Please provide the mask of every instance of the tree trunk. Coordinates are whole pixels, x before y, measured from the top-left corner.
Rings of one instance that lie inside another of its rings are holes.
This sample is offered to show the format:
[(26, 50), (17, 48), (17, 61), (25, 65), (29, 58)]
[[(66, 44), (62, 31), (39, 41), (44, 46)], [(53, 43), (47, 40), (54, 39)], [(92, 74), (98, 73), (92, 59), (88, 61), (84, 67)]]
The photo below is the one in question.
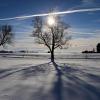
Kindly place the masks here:
[(52, 50), (51, 53), (51, 62), (54, 62), (54, 50)]

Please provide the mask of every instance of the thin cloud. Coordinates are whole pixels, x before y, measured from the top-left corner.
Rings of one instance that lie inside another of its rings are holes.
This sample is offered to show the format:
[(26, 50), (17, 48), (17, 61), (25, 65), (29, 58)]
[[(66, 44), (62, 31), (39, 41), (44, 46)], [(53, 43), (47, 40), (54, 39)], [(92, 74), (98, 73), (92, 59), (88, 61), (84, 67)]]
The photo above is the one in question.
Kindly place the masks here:
[(100, 19), (97, 19), (92, 22), (95, 22), (100, 23)]
[(96, 1), (94, 0), (82, 0), (82, 3), (85, 4), (92, 4)]
[(59, 12), (48, 13), (40, 14), (36, 14), (25, 16), (21, 16), (8, 18), (1, 18), (0, 21), (11, 20), (19, 19), (17, 20), (21, 19), (20, 20), (22, 19), (23, 20), (34, 17), (41, 16), (39, 17), (51, 15), (56, 15), (69, 14), (75, 13), (88, 12), (100, 11), (100, 8), (91, 8), (89, 9), (82, 9), (74, 10), (70, 10)]

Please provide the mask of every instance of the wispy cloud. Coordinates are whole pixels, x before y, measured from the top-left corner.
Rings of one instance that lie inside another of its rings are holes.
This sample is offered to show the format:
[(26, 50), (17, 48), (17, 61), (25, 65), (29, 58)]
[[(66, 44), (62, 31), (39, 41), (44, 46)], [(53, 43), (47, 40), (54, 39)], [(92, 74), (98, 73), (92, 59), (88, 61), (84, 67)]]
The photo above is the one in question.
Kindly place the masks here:
[(100, 38), (100, 29), (94, 31), (96, 38)]
[(70, 10), (59, 12), (48, 13), (40, 14), (36, 14), (25, 16), (21, 16), (8, 18), (1, 18), (0, 21), (8, 20), (12, 20), (19, 19), (17, 20), (21, 19), (20, 20), (22, 19), (23, 20), (34, 17), (38, 16), (42, 17), (42, 16), (55, 15), (69, 14), (75, 13), (88, 12), (100, 11), (100, 8), (91, 8), (89, 9), (80, 9), (74, 10)]
[[(100, 38), (100, 37), (98, 38), (92, 38), (90, 39), (86, 38), (82, 38), (74, 39), (71, 41), (72, 47), (80, 47), (78, 48), (82, 47), (82, 51), (84, 49), (85, 50), (87, 46), (87, 49), (91, 48), (89, 49), (95, 48)], [(77, 48), (76, 49), (77, 51)]]
[(100, 23), (100, 19), (97, 19), (95, 20), (92, 21), (95, 22)]
[(95, 3), (95, 0), (82, 0), (82, 3), (87, 5), (90, 4), (88, 5), (93, 4)]
[(85, 8), (83, 7), (88, 8), (100, 7), (100, 2), (99, 4), (98, 0), (82, 0), (82, 2), (80, 6), (82, 9), (82, 7)]
[(97, 36), (98, 35), (93, 32), (90, 33), (86, 32), (72, 32), (71, 35), (73, 39), (75, 38), (79, 39), (77, 38), (84, 38), (82, 39), (86, 38), (90, 39)]

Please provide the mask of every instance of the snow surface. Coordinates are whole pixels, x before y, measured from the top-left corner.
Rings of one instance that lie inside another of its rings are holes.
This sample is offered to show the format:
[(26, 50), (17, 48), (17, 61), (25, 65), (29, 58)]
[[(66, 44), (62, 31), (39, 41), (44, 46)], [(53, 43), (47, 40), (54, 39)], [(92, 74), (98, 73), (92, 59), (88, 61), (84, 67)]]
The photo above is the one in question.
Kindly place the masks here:
[(59, 70), (56, 70), (53, 64), (49, 61), (51, 59), (36, 59), (12, 58), (0, 57), (0, 100), (100, 100), (100, 59), (56, 59), (56, 63)]

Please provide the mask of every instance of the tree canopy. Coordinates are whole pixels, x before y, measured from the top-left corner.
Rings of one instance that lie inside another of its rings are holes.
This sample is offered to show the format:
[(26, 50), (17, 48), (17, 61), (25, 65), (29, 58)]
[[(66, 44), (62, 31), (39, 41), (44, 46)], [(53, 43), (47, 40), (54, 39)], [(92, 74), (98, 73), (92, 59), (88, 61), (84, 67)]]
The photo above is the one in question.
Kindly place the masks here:
[(32, 37), (33, 35), (36, 39), (36, 43), (37, 42), (41, 44), (43, 44), (48, 47), (49, 50), (51, 54), (51, 60), (55, 61), (54, 60), (54, 50), (57, 48), (63, 48), (63, 45), (67, 45), (68, 47), (68, 42), (71, 38), (68, 34), (67, 28), (68, 30), (69, 26), (69, 25), (64, 23), (61, 19), (60, 17), (51, 15), (49, 16), (43, 20), (43, 19), (39, 17), (35, 17), (34, 22), (34, 28)]
[(10, 25), (2, 25), (0, 28), (0, 46), (6, 46), (4, 45), (12, 43), (13, 34), (12, 31), (12, 26)]

